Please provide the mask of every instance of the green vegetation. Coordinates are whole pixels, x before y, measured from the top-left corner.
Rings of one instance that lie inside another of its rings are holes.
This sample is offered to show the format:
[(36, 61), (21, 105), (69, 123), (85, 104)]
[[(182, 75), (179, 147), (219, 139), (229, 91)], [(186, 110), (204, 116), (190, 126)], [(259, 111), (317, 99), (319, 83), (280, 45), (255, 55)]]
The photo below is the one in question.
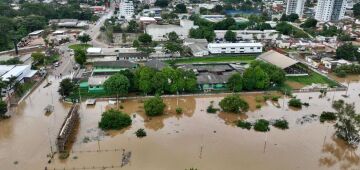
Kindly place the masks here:
[(92, 40), (92, 39), (89, 34), (84, 33), (83, 35), (79, 35), (77, 38), (77, 41), (78, 39), (81, 43), (86, 44), (90, 41)]
[(10, 4), (14, 2), (10, 1), (1, 1), (0, 4), (0, 38), (0, 51), (7, 50), (14, 48), (14, 44), (13, 39), (14, 39), (18, 42), (24, 37), (28, 35), (29, 33), (34, 31), (43, 29), (50, 30), (47, 26), (50, 19), (59, 19), (70, 18), (82, 20), (92, 20), (97, 18), (89, 8), (80, 8), (80, 1), (73, 1), (66, 4), (60, 4), (55, 2), (49, 3), (43, 3), (21, 2), (20, 1), (21, 5), (19, 9), (14, 9)]
[(75, 50), (73, 51), (78, 50), (85, 50), (90, 47), (92, 47), (92, 45), (88, 44), (72, 44), (74, 45), (70, 45), (69, 48)]
[(170, 67), (163, 68), (161, 71), (158, 71), (148, 67), (139, 67), (135, 72), (135, 77), (138, 84), (138, 89), (145, 94), (153, 93), (158, 94), (168, 93), (172, 94), (180, 92), (191, 92), (197, 89), (196, 78), (195, 73), (191, 71), (187, 71), (180, 69), (174, 69)]
[(255, 56), (243, 55), (213, 55), (215, 56), (201, 57), (195, 57), (182, 59), (168, 60), (170, 61), (166, 61), (171, 64), (183, 64), (200, 63), (208, 63), (227, 62), (240, 62), (249, 63), (256, 59), (256, 57)]
[(360, 74), (360, 65), (356, 64), (352, 64), (350, 65), (343, 65), (339, 66), (334, 69), (335, 74), (339, 77), (345, 77), (349, 74), (351, 75), (355, 75)]
[(237, 41), (236, 40), (236, 33), (230, 30), (228, 30), (225, 35), (224, 37), (226, 41), (233, 42)]
[(337, 120), (334, 126), (336, 131), (335, 133), (339, 138), (344, 140), (346, 143), (355, 148), (357, 147), (360, 141), (360, 133), (359, 135), (360, 129), (360, 118), (359, 114), (355, 112), (355, 105), (346, 103), (344, 101), (340, 100), (338, 101), (334, 101), (333, 106), (333, 107), (336, 111), (336, 114)]
[(0, 61), (0, 65), (12, 65), (21, 64), (24, 62), (20, 61), (21, 60), (17, 57), (15, 57), (4, 61)]
[(104, 112), (101, 117), (101, 121), (99, 123), (99, 128), (103, 129), (104, 130), (119, 130), (123, 128), (127, 127), (131, 125), (132, 121), (129, 115), (113, 109), (111, 109), (109, 110)]
[(76, 87), (75, 83), (70, 80), (72, 79), (67, 78), (65, 79), (63, 79), (60, 83), (59, 87), (58, 92), (61, 96), (66, 97), (72, 94), (73, 93), (75, 93)]
[(75, 61), (82, 66), (86, 63), (87, 58), (86, 54), (86, 50), (85, 49), (81, 49), (79, 48), (74, 50)]
[(236, 122), (236, 125), (241, 128), (244, 129), (250, 130), (252, 126), (253, 125), (249, 122), (242, 120), (240, 120)]
[(285, 21), (294, 22), (298, 20), (299, 18), (298, 14), (293, 13), (289, 15), (284, 14), (281, 16), (280, 21)]
[(256, 89), (261, 90), (266, 89), (268, 88), (270, 84), (270, 80), (268, 75), (261, 67), (257, 66), (255, 67), (251, 67), (247, 68), (243, 74), (243, 86), (245, 90), (254, 90)]
[(177, 114), (181, 114), (183, 111), (183, 109), (179, 107), (178, 108), (177, 106), (176, 111)]
[(121, 73), (117, 73), (113, 75), (104, 82), (103, 85), (106, 92), (116, 94), (117, 98), (119, 97), (117, 96), (124, 96), (128, 94), (130, 83), (128, 78), (122, 74)]
[(309, 38), (308, 34), (306, 33), (302, 30), (293, 26), (292, 25), (287, 23), (288, 22), (282, 22), (278, 24), (277, 23), (276, 30), (278, 31), (282, 34), (292, 36), (295, 38)]
[(158, 96), (148, 99), (144, 102), (144, 106), (145, 112), (147, 116), (158, 116), (163, 114), (166, 106), (162, 99)]
[(5, 101), (1, 100), (0, 101), (0, 118), (6, 117), (5, 116), (5, 115), (7, 111), (7, 103)]
[(254, 129), (255, 131), (266, 132), (270, 130), (269, 125), (269, 121), (268, 121), (264, 119), (260, 119), (256, 121), (254, 127)]
[(290, 81), (297, 82), (304, 85), (310, 85), (314, 83), (319, 84), (326, 84), (330, 86), (331, 87), (337, 86), (339, 85), (335, 82), (331, 80), (326, 77), (321, 75), (318, 73), (311, 71), (308, 76), (299, 76), (287, 77), (287, 80)]
[(271, 96), (271, 100), (277, 102), (280, 97), (281, 96)]
[(230, 76), (232, 77), (229, 78), (227, 83), (228, 89), (234, 92), (240, 92), (242, 90), (243, 82), (242, 77), (240, 73), (236, 73)]
[(135, 132), (135, 133), (138, 138), (141, 138), (147, 136), (147, 135), (146, 131), (142, 128), (141, 128), (139, 129)]
[(302, 28), (315, 28), (317, 24), (317, 20), (313, 18), (308, 18), (304, 23), (300, 25)]
[(324, 110), (320, 116), (320, 122), (322, 123), (326, 121), (335, 121), (337, 118), (335, 113), (333, 112), (326, 112)]
[(346, 43), (336, 49), (336, 58), (339, 59), (344, 59), (350, 61), (360, 61), (360, 53), (358, 51), (358, 47), (356, 47), (350, 43)]
[(354, 3), (353, 9), (353, 13), (356, 18), (360, 18), (360, 3), (356, 3), (355, 5)]
[(146, 54), (150, 54), (154, 52), (155, 52), (154, 46), (155, 48), (156, 44), (157, 43), (152, 41), (152, 38), (149, 34), (145, 33), (139, 35), (137, 40), (134, 40), (133, 45), (136, 49), (138, 51)]
[(249, 106), (247, 102), (245, 100), (241, 99), (239, 95), (233, 94), (235, 95), (229, 95), (225, 97), (225, 98), (220, 101), (219, 105), (223, 111), (228, 112), (236, 113), (240, 113), (247, 112), (249, 108)]
[(289, 106), (297, 108), (302, 108), (302, 103), (300, 99), (293, 98), (291, 99), (290, 100), (288, 103)]
[(175, 11), (173, 12), (178, 13), (187, 13), (187, 9), (185, 4), (177, 4), (175, 7)]
[(64, 160), (68, 158), (70, 154), (69, 155), (69, 151), (63, 151), (59, 153), (59, 158), (60, 160)]
[(283, 119), (277, 119), (273, 125), (273, 126), (283, 130), (290, 128), (288, 126), (288, 124), (287, 120)]
[(211, 101), (209, 106), (207, 108), (207, 113), (215, 113), (220, 109), (214, 108), (213, 103), (213, 101)]

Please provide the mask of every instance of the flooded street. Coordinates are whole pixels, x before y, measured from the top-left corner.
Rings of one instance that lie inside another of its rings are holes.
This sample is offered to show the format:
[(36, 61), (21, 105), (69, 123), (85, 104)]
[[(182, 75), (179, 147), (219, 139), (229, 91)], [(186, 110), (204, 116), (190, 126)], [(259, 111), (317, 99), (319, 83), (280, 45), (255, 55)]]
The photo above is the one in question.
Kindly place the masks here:
[[(218, 109), (218, 103), (225, 95), (194, 97), (177, 97), (163, 99), (167, 105), (166, 114), (160, 117), (149, 118), (145, 115), (142, 100), (122, 100), (123, 111), (131, 116), (133, 120), (131, 127), (118, 131), (103, 132), (97, 127), (102, 112), (115, 106), (109, 105), (107, 101), (97, 102), (95, 106), (89, 108), (83, 103), (80, 109), (80, 121), (79, 128), (68, 159), (60, 160), (56, 154), (54, 159), (49, 165), (47, 156), (50, 152), (50, 144), (55, 149), (55, 139), (62, 123), (71, 105), (59, 103), (57, 89), (57, 80), (50, 78), (54, 83), (50, 87), (44, 88), (42, 84), (38, 89), (17, 108), (13, 110), (14, 114), (11, 118), (0, 122), (0, 169), (13, 170), (33, 169), (35, 170), (42, 169), (46, 166), (50, 169), (72, 169), (77, 168), (100, 169), (107, 168), (133, 170), (145, 169), (150, 170), (181, 170), (192, 168), (206, 170), (261, 169), (360, 169), (360, 149), (354, 150), (346, 147), (343, 142), (333, 137), (334, 129), (331, 123), (322, 124), (317, 120), (301, 124), (297, 121), (305, 115), (315, 114), (320, 115), (322, 111), (332, 111), (331, 100), (343, 99), (347, 102), (355, 102), (357, 111), (360, 112), (360, 83), (351, 83), (347, 94), (351, 95), (347, 98), (341, 97), (347, 92), (328, 92), (326, 97), (319, 98), (320, 93), (308, 93), (294, 94), (304, 102), (308, 102), (310, 106), (297, 111), (287, 107), (288, 97), (281, 97), (278, 102), (261, 102), (262, 108), (256, 109), (255, 98), (261, 94), (253, 95), (247, 94), (242, 96), (250, 104), (250, 111), (245, 114), (238, 114), (224, 113), (210, 114), (205, 111), (212, 100)], [(284, 118), (288, 120), (290, 129), (284, 131), (272, 127), (269, 133), (256, 132), (252, 129), (246, 130), (234, 126), (234, 121), (240, 119), (254, 121), (259, 118), (270, 119)], [(121, 161), (124, 150), (131, 153), (130, 164), (121, 167)], [(140, 139), (133, 133), (140, 128), (144, 128), (147, 133), (146, 137)], [(46, 117), (44, 109), (47, 105), (53, 103), (55, 111)], [(184, 109), (182, 114), (176, 114), (175, 109), (178, 106)]]

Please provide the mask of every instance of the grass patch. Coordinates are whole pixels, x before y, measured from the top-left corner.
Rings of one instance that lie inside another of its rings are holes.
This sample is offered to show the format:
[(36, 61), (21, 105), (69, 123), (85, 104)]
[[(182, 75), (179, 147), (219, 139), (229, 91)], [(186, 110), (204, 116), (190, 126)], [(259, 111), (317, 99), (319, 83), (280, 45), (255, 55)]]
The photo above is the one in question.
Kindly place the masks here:
[(208, 63), (227, 62), (240, 62), (249, 63), (257, 58), (256, 57), (256, 56), (247, 55), (241, 56), (243, 55), (213, 55), (215, 56), (203, 57), (194, 57), (183, 59), (178, 59), (165, 61), (170, 64), (182, 64), (199, 63)]
[(72, 44), (74, 45), (70, 45), (69, 48), (74, 50), (79, 49), (85, 49), (85, 50), (90, 47), (92, 47), (92, 45), (88, 44)]
[(305, 85), (310, 85), (314, 83), (319, 84), (326, 84), (331, 87), (338, 86), (338, 84), (337, 83), (318, 73), (311, 71), (308, 76), (303, 76), (287, 77), (287, 80), (291, 82), (296, 82)]

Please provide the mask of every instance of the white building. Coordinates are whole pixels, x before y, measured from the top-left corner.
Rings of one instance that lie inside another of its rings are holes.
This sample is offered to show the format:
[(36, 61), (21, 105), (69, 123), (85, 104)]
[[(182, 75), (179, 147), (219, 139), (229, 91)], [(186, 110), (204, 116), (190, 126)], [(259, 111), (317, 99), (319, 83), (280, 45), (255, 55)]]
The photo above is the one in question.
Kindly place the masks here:
[(208, 44), (207, 40), (205, 39), (200, 39), (186, 38), (184, 41), (184, 45), (190, 48), (191, 54), (196, 57), (202, 57), (210, 54), (207, 48)]
[(165, 25), (151, 24), (146, 26), (145, 32), (150, 35), (151, 35), (153, 40), (156, 41), (163, 41), (167, 40), (167, 34), (174, 31), (175, 32), (176, 32), (180, 39), (183, 39), (188, 37), (190, 29), (193, 28), (195, 29), (199, 27), (197, 26), (195, 26), (193, 21), (187, 20), (180, 20), (180, 25)]
[(299, 14), (297, 15), (301, 18), (303, 14), (304, 6), (306, 0), (287, 0), (286, 13), (286, 15), (289, 15), (294, 13), (295, 14)]
[(318, 0), (318, 2), (316, 8), (315, 19), (318, 19), (316, 20), (324, 22), (340, 20), (344, 18), (344, 16), (346, 9), (347, 0)]
[(121, 0), (121, 1), (119, 5), (119, 13), (118, 18), (125, 18), (127, 20), (131, 20), (132, 16), (133, 18), (134, 12), (134, 6), (132, 1), (126, 0)]
[[(279, 35), (278, 31), (274, 30), (262, 30), (264, 31), (258, 30), (230, 30), (235, 33), (236, 33), (236, 38), (239, 40), (249, 40), (258, 39), (258, 40), (262, 39), (266, 39), (270, 40), (272, 39), (276, 39)], [(215, 36), (216, 34), (216, 39), (224, 39), (225, 35), (228, 30), (214, 30)]]
[(260, 43), (250, 43), (246, 42), (242, 43), (210, 43), (208, 44), (208, 48), (209, 52), (213, 54), (228, 53), (240, 54), (245, 53), (243, 54), (250, 53), (261, 53), (262, 51), (263, 45)]
[[(6, 82), (7, 80), (8, 82), (11, 77), (15, 77), (17, 82), (23, 83), (24, 82), (26, 78), (31, 78), (39, 71), (35, 70), (31, 70), (31, 65), (0, 65), (0, 74), (1, 80)], [(3, 88), (1, 92), (3, 95), (9, 92), (10, 89)]]

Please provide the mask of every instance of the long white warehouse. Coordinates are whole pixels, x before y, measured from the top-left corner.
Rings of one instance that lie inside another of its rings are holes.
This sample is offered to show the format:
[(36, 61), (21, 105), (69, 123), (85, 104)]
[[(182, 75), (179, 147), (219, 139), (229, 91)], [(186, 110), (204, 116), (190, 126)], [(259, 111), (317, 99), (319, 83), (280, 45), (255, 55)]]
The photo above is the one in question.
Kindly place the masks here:
[(261, 53), (262, 51), (263, 45), (260, 43), (251, 43), (245, 42), (247, 43), (210, 43), (208, 44), (208, 48), (209, 52), (213, 54), (228, 53), (236, 53), (234, 54), (241, 53)]

